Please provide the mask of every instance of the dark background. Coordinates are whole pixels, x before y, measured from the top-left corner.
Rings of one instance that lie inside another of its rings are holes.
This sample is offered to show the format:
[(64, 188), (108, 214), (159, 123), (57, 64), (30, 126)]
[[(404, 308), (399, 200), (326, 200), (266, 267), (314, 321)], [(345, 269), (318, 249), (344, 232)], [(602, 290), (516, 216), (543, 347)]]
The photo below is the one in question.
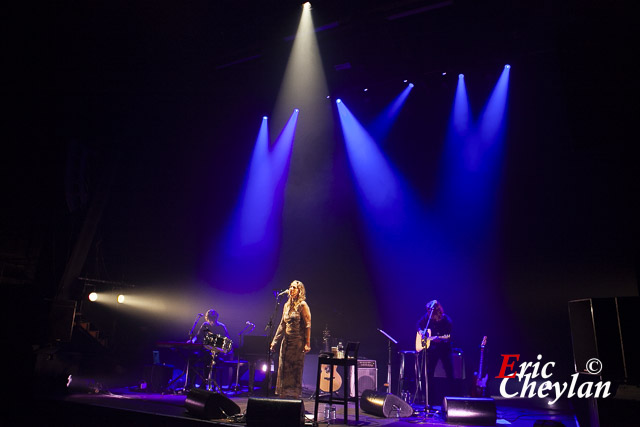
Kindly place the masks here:
[[(483, 335), (489, 336), (490, 372), (497, 372), (501, 353), (522, 353), (525, 361), (540, 353), (569, 373), (573, 368), (566, 302), (577, 298), (637, 295), (636, 165), (627, 99), (632, 97), (630, 26), (623, 2), (555, 2), (463, 1), (401, 19), (388, 20), (392, 14), (434, 4), (420, 1), (314, 1), (315, 27), (337, 22), (337, 27), (317, 33), (330, 96), (343, 98), (360, 121), (369, 122), (410, 80), (416, 85), (382, 149), (422, 202), (429, 206), (438, 190), (438, 171), (458, 73), (464, 73), (473, 113), (478, 115), (505, 63), (512, 64), (504, 158), (491, 248), (468, 236), (450, 235), (461, 273), (442, 278), (416, 277), (397, 284), (378, 278), (368, 253), (338, 123), (334, 130), (332, 165), (304, 164), (310, 172), (331, 170), (330, 192), (299, 209), (296, 197), (305, 193), (290, 182), (285, 202), (281, 253), (268, 281), (245, 286), (264, 293), (244, 295), (243, 284), (212, 283), (204, 272), (212, 246), (221, 239), (237, 202), (262, 116), (272, 113), (286, 64), (299, 16), (299, 1), (108, 2), (5, 5), (3, 90), (4, 112), (2, 168), (3, 206), (0, 225), (3, 288), (9, 297), (4, 325), (26, 345), (40, 340), (47, 321), (47, 301), (54, 299), (89, 209), (105, 180), (111, 183), (95, 234), (91, 238), (81, 276), (132, 284), (148, 294), (210, 295), (178, 316), (185, 321), (120, 312), (117, 341), (120, 357), (133, 367), (150, 362), (153, 341), (183, 338), (195, 313), (215, 305), (235, 335), (249, 318), (262, 329), (273, 309), (271, 292), (298, 278), (307, 284), (316, 342), (327, 325), (334, 336), (363, 342), (361, 353), (378, 361), (380, 377), (385, 375), (386, 339), (375, 329), (382, 328), (400, 341), (399, 349), (411, 349), (415, 324), (428, 300), (438, 298), (455, 321), (455, 345), (465, 351), (468, 371), (476, 368), (478, 347)], [(72, 297), (80, 293), (82, 284), (74, 280)], [(351, 68), (340, 71), (334, 66), (347, 63)], [(114, 314), (100, 314), (113, 322)]]

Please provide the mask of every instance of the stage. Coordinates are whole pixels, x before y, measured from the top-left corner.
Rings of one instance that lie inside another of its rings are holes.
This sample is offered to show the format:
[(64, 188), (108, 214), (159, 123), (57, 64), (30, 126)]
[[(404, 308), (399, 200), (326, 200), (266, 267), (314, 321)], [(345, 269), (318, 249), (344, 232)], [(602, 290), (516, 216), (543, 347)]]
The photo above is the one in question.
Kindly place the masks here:
[[(224, 394), (241, 408), (241, 413), (236, 418), (222, 419), (207, 419), (189, 411), (185, 406), (187, 395), (179, 394), (144, 393), (125, 389), (115, 389), (95, 394), (81, 393), (55, 397), (42, 397), (34, 400), (29, 411), (17, 415), (16, 421), (21, 422), (28, 420), (39, 423), (38, 425), (95, 426), (133, 425), (180, 426), (216, 425), (221, 426), (243, 426), (248, 425), (244, 417), (250, 397), (243, 393), (236, 395), (232, 392)], [(496, 398), (497, 416), (496, 425), (509, 425), (518, 427), (531, 426), (537, 421), (547, 423), (535, 425), (578, 427), (575, 417), (570, 408), (550, 410), (536, 405), (529, 399), (507, 399)], [(336, 405), (336, 418), (332, 421), (324, 420), (323, 404), (320, 405), (317, 426), (336, 425), (389, 426), (436, 425), (464, 425), (456, 423), (446, 423), (440, 407), (435, 406), (425, 418), (424, 407), (414, 406), (413, 416), (400, 418), (387, 418), (360, 411), (359, 423), (355, 422), (354, 404), (350, 402), (348, 424), (344, 420), (344, 411), (340, 405)], [(306, 425), (313, 425), (314, 399), (309, 395), (303, 398), (306, 413)], [(251, 398), (264, 398), (265, 396), (255, 395)], [(277, 426), (282, 424), (276, 421), (272, 425)]]

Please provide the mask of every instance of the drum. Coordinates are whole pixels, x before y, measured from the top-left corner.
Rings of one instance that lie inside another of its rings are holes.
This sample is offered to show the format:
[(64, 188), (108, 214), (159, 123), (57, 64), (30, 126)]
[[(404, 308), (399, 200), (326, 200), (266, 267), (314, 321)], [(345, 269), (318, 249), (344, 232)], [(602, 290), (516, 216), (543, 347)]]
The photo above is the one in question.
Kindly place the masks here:
[(224, 353), (228, 353), (232, 348), (232, 340), (224, 336), (219, 334), (215, 335), (211, 333), (207, 333), (203, 339), (203, 343), (205, 348), (211, 351), (216, 351)]

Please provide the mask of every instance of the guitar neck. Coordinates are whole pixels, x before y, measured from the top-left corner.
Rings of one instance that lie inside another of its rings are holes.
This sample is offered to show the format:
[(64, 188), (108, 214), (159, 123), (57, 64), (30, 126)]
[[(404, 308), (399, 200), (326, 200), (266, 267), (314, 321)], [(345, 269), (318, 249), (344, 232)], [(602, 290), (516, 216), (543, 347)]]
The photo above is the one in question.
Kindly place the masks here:
[(480, 357), (478, 373), (478, 377), (481, 378), (482, 376), (483, 362), (484, 348), (482, 348), (480, 353)]

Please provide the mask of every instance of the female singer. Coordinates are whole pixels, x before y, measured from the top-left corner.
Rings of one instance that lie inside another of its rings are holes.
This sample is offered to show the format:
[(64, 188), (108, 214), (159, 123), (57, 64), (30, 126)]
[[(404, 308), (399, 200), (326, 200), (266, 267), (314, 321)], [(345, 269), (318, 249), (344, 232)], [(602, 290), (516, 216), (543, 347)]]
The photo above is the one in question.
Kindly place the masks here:
[(281, 397), (299, 399), (302, 393), (302, 379), (305, 354), (310, 351), (310, 340), (311, 316), (309, 307), (306, 301), (306, 295), (305, 288), (302, 282), (295, 280), (291, 283), (288, 291), (289, 297), (283, 308), (283, 315), (271, 345), (272, 352), (282, 337), (283, 338), (280, 350), (279, 363), (276, 385), (276, 394)]

